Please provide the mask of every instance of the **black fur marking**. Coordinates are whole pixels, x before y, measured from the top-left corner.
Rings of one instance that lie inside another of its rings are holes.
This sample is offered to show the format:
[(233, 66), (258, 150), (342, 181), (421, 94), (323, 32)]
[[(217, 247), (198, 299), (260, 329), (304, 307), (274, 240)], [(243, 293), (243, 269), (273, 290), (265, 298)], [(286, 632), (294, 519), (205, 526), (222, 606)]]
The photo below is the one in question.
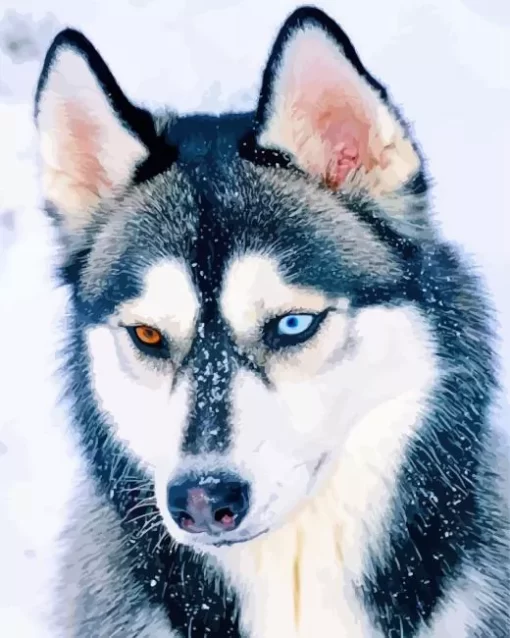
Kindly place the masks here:
[(149, 180), (157, 175), (169, 170), (178, 159), (179, 155), (179, 149), (173, 146), (169, 146), (162, 138), (157, 138), (149, 148), (149, 154), (147, 158), (136, 167), (132, 180), (132, 184), (139, 184)]
[(239, 156), (247, 160), (256, 165), (279, 168), (292, 168), (295, 170), (301, 170), (293, 164), (289, 155), (278, 150), (270, 149), (266, 149), (258, 145), (255, 132), (251, 131), (242, 138), (239, 144)]
[(230, 441), (229, 391), (235, 363), (231, 341), (221, 317), (218, 303), (224, 268), (232, 247), (231, 229), (222, 220), (214, 206), (214, 193), (208, 187), (209, 179), (199, 172), (195, 177), (198, 196), (198, 233), (192, 245), (189, 259), (196, 288), (200, 292), (201, 309), (198, 330), (185, 366), (191, 370), (195, 393), (188, 426), (183, 443), (183, 451), (196, 455), (206, 452), (226, 452)]
[[(255, 374), (267, 385), (268, 381), (264, 370), (237, 348), (221, 314), (218, 303), (223, 276), (230, 257), (239, 240), (241, 219), (236, 219), (236, 211), (231, 211), (231, 216), (219, 213), (224, 207), (220, 194), (213, 185), (221, 183), (225, 179), (222, 170), (217, 165), (216, 152), (221, 156), (222, 152), (208, 144), (207, 125), (203, 130), (203, 142), (197, 154), (202, 160), (197, 170), (196, 144), (192, 143), (193, 138), (183, 145), (189, 148), (183, 159), (187, 157), (190, 169), (189, 176), (196, 189), (198, 201), (198, 233), (192, 244), (188, 260), (192, 267), (192, 275), (201, 300), (201, 313), (197, 335), (186, 359), (181, 367), (181, 372), (190, 369), (194, 387), (193, 403), (190, 413), (190, 419), (182, 445), (184, 453), (196, 455), (209, 452), (223, 453), (228, 450), (231, 437), (230, 408), (229, 401), (230, 387), (235, 370), (245, 367)], [(203, 159), (210, 153), (214, 156), (208, 164)]]
[(363, 207), (357, 207), (354, 213), (359, 219), (368, 225), (381, 242), (388, 246), (405, 262), (409, 262), (419, 257), (420, 248), (413, 240), (408, 237), (404, 236), (393, 229), (377, 214), (377, 210), (367, 205)]
[(90, 249), (84, 249), (72, 255), (71, 259), (66, 260), (64, 264), (58, 269), (58, 278), (63, 285), (76, 285), (79, 279), (80, 275), (88, 260), (90, 252)]
[(232, 346), (221, 321), (219, 317), (203, 324), (203, 331), (195, 340), (185, 366), (191, 369), (193, 389), (193, 400), (190, 411), (188, 426), (185, 432), (182, 447), (184, 453), (195, 455), (210, 453), (225, 453), (228, 449), (231, 438), (231, 430), (229, 397), (234, 367), (237, 367)]

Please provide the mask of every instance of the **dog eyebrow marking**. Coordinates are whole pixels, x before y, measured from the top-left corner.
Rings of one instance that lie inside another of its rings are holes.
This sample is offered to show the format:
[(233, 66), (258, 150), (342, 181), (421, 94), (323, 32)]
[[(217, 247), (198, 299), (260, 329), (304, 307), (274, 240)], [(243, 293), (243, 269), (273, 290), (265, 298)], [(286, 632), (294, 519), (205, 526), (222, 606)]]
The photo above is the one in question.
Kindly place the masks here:
[(200, 306), (198, 297), (189, 272), (185, 265), (180, 261), (173, 259), (163, 261), (150, 268), (145, 276), (142, 295), (135, 299), (125, 303), (119, 308), (118, 317), (125, 324), (144, 323), (161, 329), (178, 342), (186, 341), (192, 338)]
[(250, 337), (267, 317), (299, 310), (311, 312), (323, 312), (332, 302), (327, 296), (316, 290), (286, 283), (278, 268), (277, 262), (269, 256), (258, 254), (248, 254), (235, 259), (228, 267), (224, 278), (220, 300), (221, 312), (235, 333), (242, 338)]

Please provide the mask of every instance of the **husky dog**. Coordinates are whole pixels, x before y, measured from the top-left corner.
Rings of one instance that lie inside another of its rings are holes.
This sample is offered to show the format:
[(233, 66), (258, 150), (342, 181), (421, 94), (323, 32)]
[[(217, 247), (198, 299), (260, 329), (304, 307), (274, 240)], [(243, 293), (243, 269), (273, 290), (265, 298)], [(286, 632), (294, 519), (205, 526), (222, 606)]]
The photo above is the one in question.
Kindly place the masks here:
[(343, 30), (319, 9), (303, 6), (286, 19), (268, 59), (255, 112), (216, 116), (150, 112), (128, 101), (98, 52), (81, 33), (68, 29), (58, 34), (48, 51), (36, 93), (35, 119), (38, 128), (44, 198), (62, 241), (61, 279), (70, 291), (70, 318), (63, 367), (74, 432), (87, 472), (77, 488), (65, 534), (55, 617), (55, 636), (87, 638), (205, 638), (307, 638), (327, 636), (349, 638), (502, 638), (509, 635), (508, 459), (493, 424), (498, 391), (491, 312), (480, 282), (457, 250), (443, 241), (431, 217), (427, 177), (421, 152), (385, 88), (368, 73)]

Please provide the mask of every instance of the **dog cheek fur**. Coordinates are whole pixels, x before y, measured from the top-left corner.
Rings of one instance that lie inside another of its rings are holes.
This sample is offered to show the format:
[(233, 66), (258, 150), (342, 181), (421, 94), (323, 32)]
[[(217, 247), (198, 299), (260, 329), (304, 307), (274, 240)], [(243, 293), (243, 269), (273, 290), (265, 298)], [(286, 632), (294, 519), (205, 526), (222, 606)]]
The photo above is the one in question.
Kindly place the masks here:
[[(356, 320), (357, 351), (351, 360), (340, 363), (336, 376), (337, 399), (329, 412), (328, 422), (317, 426), (320, 433), (311, 444), (311, 438), (303, 438), (301, 451), (306, 450), (308, 461), (311, 449), (335, 450), (335, 458), (325, 469), (316, 493), (300, 504), (300, 509), (269, 535), (219, 553), (220, 560), (235, 584), (243, 592), (242, 621), (254, 634), (270, 638), (285, 635), (346, 634), (353, 638), (378, 635), (363, 623), (352, 583), (364, 573), (369, 548), (375, 546), (384, 551), (385, 514), (393, 501), (397, 475), (405, 457), (406, 445), (417, 432), (438, 374), (434, 342), (426, 321), (414, 307), (392, 308), (375, 307), (361, 311)], [(238, 435), (237, 444), (245, 446), (241, 454), (252, 466), (253, 480), (267, 483), (283, 471), (272, 472), (268, 450), (286, 442), (293, 463), (296, 463), (295, 450), (289, 450), (289, 436), (269, 414), (257, 417), (258, 400), (243, 416), (244, 423), (239, 425), (239, 432), (259, 432), (260, 448), (257, 454), (253, 441), (241, 443), (242, 435)], [(297, 492), (307, 486), (305, 481), (286, 486), (296, 503), (307, 497)], [(255, 419), (257, 423), (246, 423), (247, 419)], [(283, 501), (288, 503), (289, 493)]]
[(120, 338), (115, 337), (109, 327), (101, 326), (88, 331), (87, 338), (91, 368), (90, 373), (92, 387), (97, 403), (110, 426), (114, 435), (121, 440), (129, 453), (137, 459), (142, 467), (171, 476), (179, 462), (179, 446), (186, 421), (188, 408), (188, 384), (184, 378), (172, 392), (172, 373), (164, 374), (151, 370), (132, 353), (126, 352), (128, 346), (119, 343)]

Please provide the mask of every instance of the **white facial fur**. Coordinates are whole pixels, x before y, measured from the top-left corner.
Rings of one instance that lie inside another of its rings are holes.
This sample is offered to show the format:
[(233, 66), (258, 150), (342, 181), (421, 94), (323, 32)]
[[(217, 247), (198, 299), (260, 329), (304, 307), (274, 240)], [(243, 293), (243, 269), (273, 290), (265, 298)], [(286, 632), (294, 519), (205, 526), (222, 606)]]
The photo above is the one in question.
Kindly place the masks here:
[[(382, 463), (392, 465), (391, 452), (395, 446), (399, 454), (410, 433), (434, 375), (431, 349), (423, 323), (415, 309), (371, 307), (351, 316), (346, 300), (328, 300), (319, 292), (286, 285), (273, 261), (262, 256), (245, 256), (234, 261), (227, 272), (221, 297), (222, 314), (240, 341), (253, 338), (255, 325), (268, 312), (284, 312), (299, 308), (318, 311), (334, 303), (337, 307), (313, 339), (295, 353), (269, 358), (266, 371), (274, 387), (269, 389), (258, 377), (242, 368), (235, 376), (231, 390), (233, 430), (232, 448), (222, 460), (207, 458), (192, 461), (206, 468), (220, 464), (249, 480), (253, 491), (250, 512), (237, 532), (231, 532), (231, 540), (240, 540), (283, 525), (315, 493), (314, 487), (324, 488), (324, 481), (342, 466), (342, 458), (367, 415), (380, 411), (380, 421), (370, 421), (363, 446), (363, 457), (349, 460), (357, 464), (375, 456), (375, 467)], [(101, 409), (108, 415), (117, 435), (146, 469), (156, 475), (161, 510), (173, 535), (184, 542), (191, 542), (166, 515), (165, 498), (166, 481), (191, 463), (182, 457), (180, 448), (189, 410), (189, 384), (185, 376), (172, 392), (172, 364), (154, 368), (139, 358), (125, 330), (117, 325), (143, 322), (165, 331), (185, 350), (192, 336), (199, 306), (189, 274), (177, 261), (159, 264), (148, 272), (142, 297), (124, 305), (107, 326), (92, 329), (88, 336), (94, 390)], [(399, 430), (392, 423), (399, 411), (411, 413)]]
[(172, 392), (173, 371), (171, 364), (157, 370), (141, 360), (125, 329), (119, 326), (143, 323), (159, 328), (178, 342), (185, 344), (192, 334), (198, 307), (198, 301), (189, 276), (184, 267), (176, 262), (164, 262), (153, 267), (147, 275), (143, 294), (137, 299), (122, 306), (110, 320), (108, 325), (94, 328), (87, 334), (89, 351), (91, 356), (91, 376), (99, 406), (109, 419), (117, 437), (123, 441), (127, 448), (148, 472), (154, 472), (162, 467), (170, 470), (179, 464), (179, 448), (188, 413), (188, 382), (184, 377)]

